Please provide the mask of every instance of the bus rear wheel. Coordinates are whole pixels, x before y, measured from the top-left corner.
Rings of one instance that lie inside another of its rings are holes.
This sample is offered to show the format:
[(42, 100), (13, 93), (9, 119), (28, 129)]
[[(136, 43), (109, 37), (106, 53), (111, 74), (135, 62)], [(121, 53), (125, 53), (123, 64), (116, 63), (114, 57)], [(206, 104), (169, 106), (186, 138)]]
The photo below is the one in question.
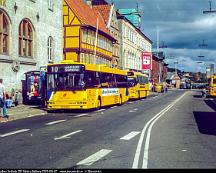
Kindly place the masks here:
[(95, 109), (100, 109), (101, 107), (101, 100), (100, 97), (97, 101), (97, 108)]
[(138, 100), (140, 100), (141, 99), (140, 92), (139, 90), (138, 95)]

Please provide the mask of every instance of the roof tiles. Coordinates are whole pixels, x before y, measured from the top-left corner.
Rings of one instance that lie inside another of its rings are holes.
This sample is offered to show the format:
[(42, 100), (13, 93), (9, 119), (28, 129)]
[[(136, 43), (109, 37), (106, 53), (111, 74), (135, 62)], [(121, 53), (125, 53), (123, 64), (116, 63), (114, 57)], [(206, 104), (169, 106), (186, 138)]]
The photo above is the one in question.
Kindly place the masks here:
[(103, 17), (105, 21), (106, 25), (108, 23), (110, 11), (111, 10), (111, 6), (109, 4), (105, 4), (103, 5), (97, 5), (93, 6), (93, 10), (94, 9), (100, 12), (100, 13)]
[(91, 26), (95, 28), (97, 27), (97, 17), (99, 21), (99, 30), (100, 30), (108, 34), (108, 30), (107, 30), (105, 22), (103, 18), (98, 11), (93, 8), (91, 8), (82, 0), (65, 0), (69, 7), (74, 13), (78, 18), (81, 21), (82, 25), (87, 25)]

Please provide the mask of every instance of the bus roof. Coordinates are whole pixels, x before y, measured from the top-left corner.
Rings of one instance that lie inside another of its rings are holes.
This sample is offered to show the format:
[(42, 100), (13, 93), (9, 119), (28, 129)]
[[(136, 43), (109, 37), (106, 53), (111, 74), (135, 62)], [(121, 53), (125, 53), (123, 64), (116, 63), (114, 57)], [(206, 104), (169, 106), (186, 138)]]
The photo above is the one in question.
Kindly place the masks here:
[(130, 73), (131, 72), (131, 74), (127, 76), (135, 77), (139, 75), (139, 76), (143, 76), (147, 77), (149, 76), (140, 72), (130, 71), (127, 71), (127, 74), (129, 72)]
[(63, 65), (63, 64), (67, 65), (72, 64), (70, 65), (74, 64), (79, 65), (83, 65), (85, 66), (85, 70), (94, 71), (108, 73), (112, 73), (122, 75), (127, 75), (127, 72), (124, 70), (117, 69), (115, 68), (111, 68), (106, 65), (100, 64), (101, 65), (83, 63), (79, 62), (75, 62), (72, 60), (65, 60), (61, 61), (59, 63), (49, 64), (47, 65), (49, 66)]

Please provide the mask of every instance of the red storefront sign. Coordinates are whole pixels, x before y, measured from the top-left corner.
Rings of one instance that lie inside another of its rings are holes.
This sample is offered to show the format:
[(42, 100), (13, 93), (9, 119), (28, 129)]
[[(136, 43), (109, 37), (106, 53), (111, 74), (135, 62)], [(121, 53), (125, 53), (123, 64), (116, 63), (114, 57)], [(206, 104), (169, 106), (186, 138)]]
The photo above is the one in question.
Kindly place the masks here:
[(150, 52), (143, 52), (142, 55), (142, 69), (145, 70), (152, 70), (152, 53)]

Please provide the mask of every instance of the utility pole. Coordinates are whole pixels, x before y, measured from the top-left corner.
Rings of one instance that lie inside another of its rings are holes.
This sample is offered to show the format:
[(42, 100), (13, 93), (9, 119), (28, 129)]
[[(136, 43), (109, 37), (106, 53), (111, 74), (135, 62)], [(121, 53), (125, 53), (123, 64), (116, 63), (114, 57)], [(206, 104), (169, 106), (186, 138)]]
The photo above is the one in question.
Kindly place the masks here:
[(204, 39), (203, 41), (200, 45), (199, 43), (199, 47), (203, 48), (204, 47), (208, 47), (208, 44), (205, 44), (205, 43)]
[(161, 48), (167, 48), (167, 44), (166, 46), (162, 40), (162, 44), (158, 47)]
[[(161, 59), (161, 61), (159, 65), (159, 83), (161, 83), (161, 81), (162, 75), (161, 77), (162, 69), (163, 59)], [(159, 49), (162, 48), (160, 49), (167, 48), (167, 44), (166, 46), (162, 40), (162, 44), (160, 45), (158, 42), (158, 52), (159, 54)], [(158, 41), (159, 43), (159, 33), (158, 35)], [(164, 53), (165, 53), (163, 50), (161, 51)], [(164, 54), (163, 55), (164, 57)], [(158, 56), (159, 56), (160, 55), (158, 55)]]
[(157, 56), (159, 56), (159, 47), (160, 49), (159, 42), (159, 27), (157, 25)]
[(203, 11), (203, 14), (214, 13), (216, 13), (216, 10), (212, 10), (212, 3), (213, 2), (209, 1), (209, 7), (210, 5), (209, 10), (205, 11)]
[(175, 75), (177, 75), (177, 68), (178, 60), (174, 62), (175, 66)]
[[(203, 48), (207, 48), (208, 47), (208, 43), (207, 45), (203, 39), (203, 42), (202, 43), (198, 45), (201, 49)], [(202, 58), (206, 57), (202, 55), (201, 56), (201, 52), (200, 55), (197, 57)]]
[[(159, 43), (160, 43), (159, 36), (159, 28), (157, 25), (157, 57), (159, 57), (160, 46)], [(159, 77), (158, 82), (161, 83), (161, 63), (159, 63)]]
[[(209, 11), (203, 11), (203, 14), (216, 13), (216, 10), (212, 10), (212, 4), (210, 0), (209, 2), (209, 6), (210, 4)], [(212, 66), (210, 68), (212, 74), (212, 70), (214, 75), (214, 64), (209, 65)]]

